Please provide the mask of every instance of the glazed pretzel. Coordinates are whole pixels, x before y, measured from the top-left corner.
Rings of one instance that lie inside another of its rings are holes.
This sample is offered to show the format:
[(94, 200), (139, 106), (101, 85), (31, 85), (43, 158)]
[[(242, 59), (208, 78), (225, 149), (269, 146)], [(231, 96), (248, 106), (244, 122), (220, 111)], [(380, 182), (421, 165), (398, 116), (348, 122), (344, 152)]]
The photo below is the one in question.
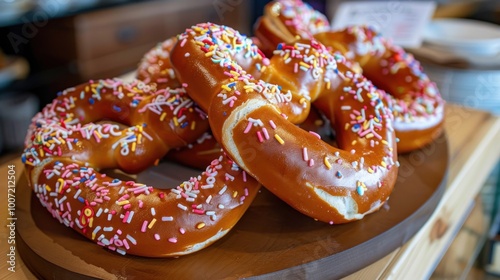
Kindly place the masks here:
[[(43, 206), (60, 222), (100, 245), (119, 253), (153, 257), (177, 256), (197, 251), (211, 244), (226, 234), (243, 214), (261, 186), (221, 152), (200, 175), (187, 180), (170, 190), (165, 190), (132, 181), (124, 181), (108, 176), (102, 169), (120, 169), (126, 172), (138, 172), (152, 165), (171, 148), (182, 146), (193, 141), (208, 129), (205, 115), (186, 95), (184, 89), (157, 91), (149, 85), (136, 81), (127, 84), (117, 80), (98, 80), (65, 90), (50, 104), (34, 117), (29, 130), (22, 159), (25, 164), (30, 185)], [(101, 119), (114, 121), (101, 123)]]
[[(219, 50), (231, 41), (237, 32), (229, 28), (208, 23), (194, 26), (179, 37), (179, 41), (172, 50), (171, 61), (179, 79), (186, 84), (192, 98), (208, 113), (210, 125), (214, 135), (235, 162), (280, 198), (301, 212), (318, 220), (331, 223), (341, 223), (360, 219), (365, 215), (379, 209), (388, 198), (393, 188), (397, 174), (395, 140), (390, 112), (379, 98), (380, 92), (375, 89), (369, 81), (346, 68), (343, 56), (333, 56), (320, 44), (315, 42), (280, 46), (267, 67), (271, 69), (260, 76), (268, 81), (277, 82), (280, 86), (257, 80), (243, 70), (240, 66)], [(315, 135), (297, 127), (284, 116), (275, 97), (289, 92), (309, 92), (306, 101), (314, 101), (325, 104), (328, 109), (324, 111), (333, 122), (336, 129), (339, 149), (320, 141)], [(251, 148), (257, 156), (248, 158), (244, 152)]]
[[(155, 83), (158, 88), (175, 88), (181, 85), (176, 76), (170, 61), (170, 53), (172, 48), (177, 42), (177, 37), (172, 37), (158, 44), (149, 51), (143, 56), (136, 72), (137, 78), (147, 83)], [(189, 144), (185, 147), (181, 147), (171, 150), (167, 157), (177, 162), (191, 167), (204, 168), (220, 151), (220, 146), (208, 131), (194, 142)], [(243, 36), (234, 36), (234, 41), (221, 51), (231, 54), (231, 58), (237, 60), (238, 64), (243, 67), (246, 71), (256, 76), (260, 76), (260, 71), (268, 65), (269, 61), (261, 52), (251, 39)], [(294, 97), (293, 102), (285, 106), (293, 106), (297, 109), (288, 112), (294, 117), (292, 112), (298, 112), (299, 115), (295, 121), (300, 122), (307, 116), (308, 112), (301, 109), (304, 103), (297, 105), (297, 97)], [(286, 98), (291, 99), (288, 95)], [(304, 109), (309, 110), (309, 108)]]
[[(201, 169), (205, 168), (211, 161), (214, 157), (220, 153), (221, 147), (210, 132), (206, 132), (194, 142), (182, 147), (171, 150), (166, 156), (170, 160), (191, 167)], [(298, 127), (315, 135), (317, 135), (326, 141), (333, 141), (333, 132), (329, 122), (325, 119), (323, 115), (312, 107), (305, 121), (299, 124)]]
[[(181, 82), (177, 78), (170, 61), (172, 47), (178, 42), (177, 37), (172, 37), (158, 44), (145, 54), (140, 63), (137, 70), (137, 78), (147, 83), (155, 83), (158, 88), (172, 88), (180, 86)], [(254, 44), (253, 40), (237, 33), (232, 35), (232, 41), (221, 48), (221, 53), (226, 53), (240, 65), (247, 72), (256, 77), (260, 77), (262, 73), (270, 73), (265, 69), (274, 69), (266, 67), (270, 64), (269, 59), (265, 57), (258, 47)], [(215, 139), (207, 132), (194, 142), (186, 146), (171, 150), (167, 157), (175, 161), (188, 166), (199, 168), (203, 168), (212, 160), (213, 156), (219, 153), (220, 147)], [(311, 103), (307, 101), (308, 93), (302, 92), (291, 92), (275, 97), (281, 101), (287, 102), (276, 102), (280, 108), (289, 118), (293, 123), (302, 123), (308, 117)], [(216, 54), (216, 60), (219, 59), (219, 54)]]
[(428, 76), (423, 72), (419, 62), (410, 54), (381, 36), (370, 27), (350, 27), (343, 30), (335, 31), (328, 30), (328, 21), (325, 16), (299, 0), (281, 0), (267, 4), (264, 15), (256, 25), (256, 35), (260, 38), (266, 38), (267, 49), (273, 48), (277, 44), (281, 42), (294, 42), (298, 37), (305, 38), (314, 38), (335, 51), (339, 51), (349, 59), (357, 62), (363, 70), (363, 74), (377, 86), (391, 95), (383, 97), (393, 112), (395, 118), (394, 123), (396, 134), (399, 139), (398, 152), (406, 152), (420, 148), (436, 139), (441, 134), (444, 115), (444, 103), (435, 84), (429, 80)]

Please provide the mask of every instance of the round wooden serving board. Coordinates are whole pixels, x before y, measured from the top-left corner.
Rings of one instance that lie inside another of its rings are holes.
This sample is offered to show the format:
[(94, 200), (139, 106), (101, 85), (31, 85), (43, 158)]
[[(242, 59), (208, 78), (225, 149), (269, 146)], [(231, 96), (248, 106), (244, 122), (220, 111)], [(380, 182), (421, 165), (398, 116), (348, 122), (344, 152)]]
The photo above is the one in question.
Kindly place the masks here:
[[(199, 252), (178, 258), (155, 259), (121, 255), (107, 250), (89, 241), (72, 230), (58, 223), (40, 204), (32, 194), (26, 180), (20, 180), (18, 189), (18, 237), (16, 241), (21, 257), (36, 276), (48, 279), (208, 279), (256, 278), (263, 279), (331, 279), (348, 275), (376, 261), (401, 246), (418, 231), (431, 215), (444, 192), (448, 160), (448, 147), (445, 134), (423, 150), (400, 156), (400, 170), (396, 187), (388, 203), (379, 212), (366, 216), (363, 220), (343, 225), (330, 225), (315, 221), (299, 213), (263, 189), (247, 212), (230, 233), (211, 246)], [(155, 177), (154, 173), (150, 173), (148, 177)]]

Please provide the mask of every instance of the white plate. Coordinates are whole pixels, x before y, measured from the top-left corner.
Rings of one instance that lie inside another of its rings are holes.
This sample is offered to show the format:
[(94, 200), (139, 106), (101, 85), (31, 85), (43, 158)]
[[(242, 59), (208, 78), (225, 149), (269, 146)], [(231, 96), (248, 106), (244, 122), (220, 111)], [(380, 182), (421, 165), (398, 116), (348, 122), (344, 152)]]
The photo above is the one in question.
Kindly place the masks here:
[(424, 41), (435, 48), (439, 49), (446, 52), (452, 52), (457, 55), (464, 56), (497, 56), (500, 52), (500, 26), (495, 24), (480, 21), (464, 19), (453, 19), (437, 19), (432, 21), (426, 28), (424, 36)]

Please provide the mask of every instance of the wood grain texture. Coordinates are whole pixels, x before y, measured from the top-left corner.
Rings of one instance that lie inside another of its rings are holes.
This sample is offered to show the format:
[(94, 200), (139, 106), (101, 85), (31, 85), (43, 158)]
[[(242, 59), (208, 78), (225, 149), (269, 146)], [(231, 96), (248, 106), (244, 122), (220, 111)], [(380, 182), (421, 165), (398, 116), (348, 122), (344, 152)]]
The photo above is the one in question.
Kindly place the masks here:
[[(414, 279), (428, 279), (451, 242), (462, 225), (470, 210), (469, 206), (479, 191), (489, 173), (498, 161), (500, 154), (500, 118), (485, 112), (454, 105), (447, 105), (445, 128), (449, 138), (450, 160), (449, 174), (446, 192), (436, 210), (422, 229), (408, 242), (394, 253), (394, 257), (390, 262), (370, 267), (375, 275), (382, 275), (376, 279), (402, 279), (410, 275)], [(442, 238), (431, 242), (431, 230), (438, 219), (443, 219), (450, 227)], [(348, 279), (356, 279), (360, 272), (351, 275)]]
[[(445, 125), (448, 137), (448, 143), (450, 163), (446, 191), (435, 211), (419, 232), (404, 245), (389, 252), (386, 256), (350, 275), (345, 279), (390, 278), (403, 279), (411, 275), (413, 279), (428, 277), (433, 268), (446, 249), (464, 218), (468, 202), (472, 201), (487, 175), (497, 161), (500, 153), (500, 119), (487, 113), (460, 107), (453, 105), (448, 105), (446, 116), (447, 121)], [(33, 279), (33, 275), (23, 265), (18, 252), (18, 269), (17, 273), (11, 273), (2, 267), (0, 271), (0, 278), (13, 279)], [(445, 219), (451, 227), (444, 236), (437, 241), (430, 243), (430, 232), (435, 222), (439, 218)], [(18, 169), (22, 166), (18, 160), (14, 160), (0, 166), (0, 174), (7, 174), (7, 164), (15, 164)], [(193, 270), (205, 270), (218, 260), (212, 260), (197, 266)], [(257, 249), (268, 244), (264, 242), (263, 244), (254, 244), (254, 253), (260, 255)], [(2, 256), (6, 255), (7, 249), (4, 242), (0, 242)], [(6, 227), (0, 227), (0, 239), (6, 235)], [(3, 209), (0, 213), (0, 220), (5, 221), (6, 214)], [(117, 267), (126, 265), (128, 261), (116, 264)], [(0, 188), (4, 193), (6, 186), (2, 183)], [(17, 173), (18, 180), (20, 179), (22, 168)], [(102, 254), (107, 253), (98, 247), (97, 249)], [(228, 245), (227, 241), (222, 243), (223, 247)], [(257, 229), (252, 230), (253, 234), (257, 234)], [(416, 155), (413, 163), (418, 163)], [(88, 243), (83, 237), (81, 241)], [(240, 236), (242, 233), (233, 233)], [(275, 230), (272, 234), (278, 234)]]
[[(19, 247), (22, 254), (27, 256), (26, 260), (38, 275), (44, 278), (61, 278), (69, 276), (73, 279), (90, 277), (104, 279), (125, 278), (158, 279), (234, 279), (252, 277), (263, 279), (286, 279), (290, 277), (324, 279), (343, 277), (378, 260), (402, 245), (417, 232), (430, 216), (444, 192), (444, 179), (448, 165), (448, 151), (446, 138), (443, 134), (436, 142), (435, 150), (424, 159), (421, 165), (413, 168), (411, 155), (400, 156), (401, 166), (411, 170), (401, 177), (386, 206), (360, 221), (342, 225), (330, 225), (316, 221), (297, 212), (266, 190), (262, 190), (243, 217), (227, 236), (202, 251), (175, 259), (152, 259), (118, 255), (93, 244), (72, 230), (58, 223), (40, 204), (30, 191), (26, 181), (21, 178), (18, 187), (20, 191), (18, 209), (19, 215), (18, 238), (24, 243)], [(178, 174), (180, 167), (171, 165), (164, 170), (173, 170), (173, 174)]]

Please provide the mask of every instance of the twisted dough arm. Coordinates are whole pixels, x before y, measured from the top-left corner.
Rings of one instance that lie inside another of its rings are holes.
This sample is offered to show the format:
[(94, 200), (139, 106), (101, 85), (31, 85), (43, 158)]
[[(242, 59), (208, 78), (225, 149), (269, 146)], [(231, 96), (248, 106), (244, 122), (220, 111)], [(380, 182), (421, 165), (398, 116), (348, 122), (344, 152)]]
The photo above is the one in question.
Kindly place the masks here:
[(386, 99), (393, 112), (395, 118), (394, 124), (399, 140), (398, 149), (401, 153), (412, 151), (432, 142), (442, 133), (444, 117), (444, 102), (436, 86), (423, 71), (421, 65), (413, 56), (384, 38), (372, 28), (365, 26), (361, 27), (350, 27), (343, 30), (319, 33), (313, 36), (327, 46), (344, 54), (347, 58), (357, 62), (363, 70), (364, 75), (380, 88), (385, 90), (387, 94)]
[[(343, 59), (332, 56), (324, 47), (317, 43), (296, 45), (291, 48), (300, 55), (288, 56), (292, 61), (283, 60), (283, 65), (292, 66), (279, 72), (282, 81), (292, 77), (306, 81), (314, 80), (317, 93), (310, 93), (312, 102), (315, 98), (330, 103), (327, 108), (333, 108), (332, 119), (336, 125), (340, 148), (335, 148), (318, 139), (315, 135), (302, 130), (286, 119), (274, 101), (274, 96), (282, 93), (292, 82), (283, 87), (255, 79), (229, 58), (224, 64), (213, 62), (211, 55), (218, 51), (220, 34), (224, 34), (231, 38), (235, 31), (226, 27), (209, 24), (200, 24), (189, 29), (179, 37), (179, 43), (172, 49), (172, 63), (179, 79), (186, 84), (191, 96), (209, 114), (209, 120), (214, 136), (237, 163), (276, 195), (301, 212), (318, 220), (331, 223), (342, 223), (360, 219), (365, 215), (378, 209), (388, 198), (394, 185), (397, 174), (395, 141), (391, 114), (380, 99), (380, 92), (373, 87), (370, 82), (341, 66)], [(299, 72), (293, 73), (294, 64), (307, 64)], [(213, 42), (210, 46), (203, 45), (202, 40)]]
[(292, 43), (299, 38), (310, 39), (314, 38), (333, 50), (341, 53), (359, 65), (364, 75), (378, 87), (386, 91), (387, 95), (382, 97), (394, 114), (394, 128), (399, 139), (398, 151), (402, 153), (412, 151), (432, 142), (442, 133), (444, 116), (444, 101), (441, 97), (436, 86), (423, 71), (419, 62), (401, 48), (386, 40), (371, 28), (367, 27), (350, 27), (343, 30), (335, 31), (328, 30), (328, 21), (325, 16), (299, 0), (279, 0), (267, 5), (263, 16), (257, 23), (255, 27), (256, 36), (262, 41), (268, 51), (281, 42)]

